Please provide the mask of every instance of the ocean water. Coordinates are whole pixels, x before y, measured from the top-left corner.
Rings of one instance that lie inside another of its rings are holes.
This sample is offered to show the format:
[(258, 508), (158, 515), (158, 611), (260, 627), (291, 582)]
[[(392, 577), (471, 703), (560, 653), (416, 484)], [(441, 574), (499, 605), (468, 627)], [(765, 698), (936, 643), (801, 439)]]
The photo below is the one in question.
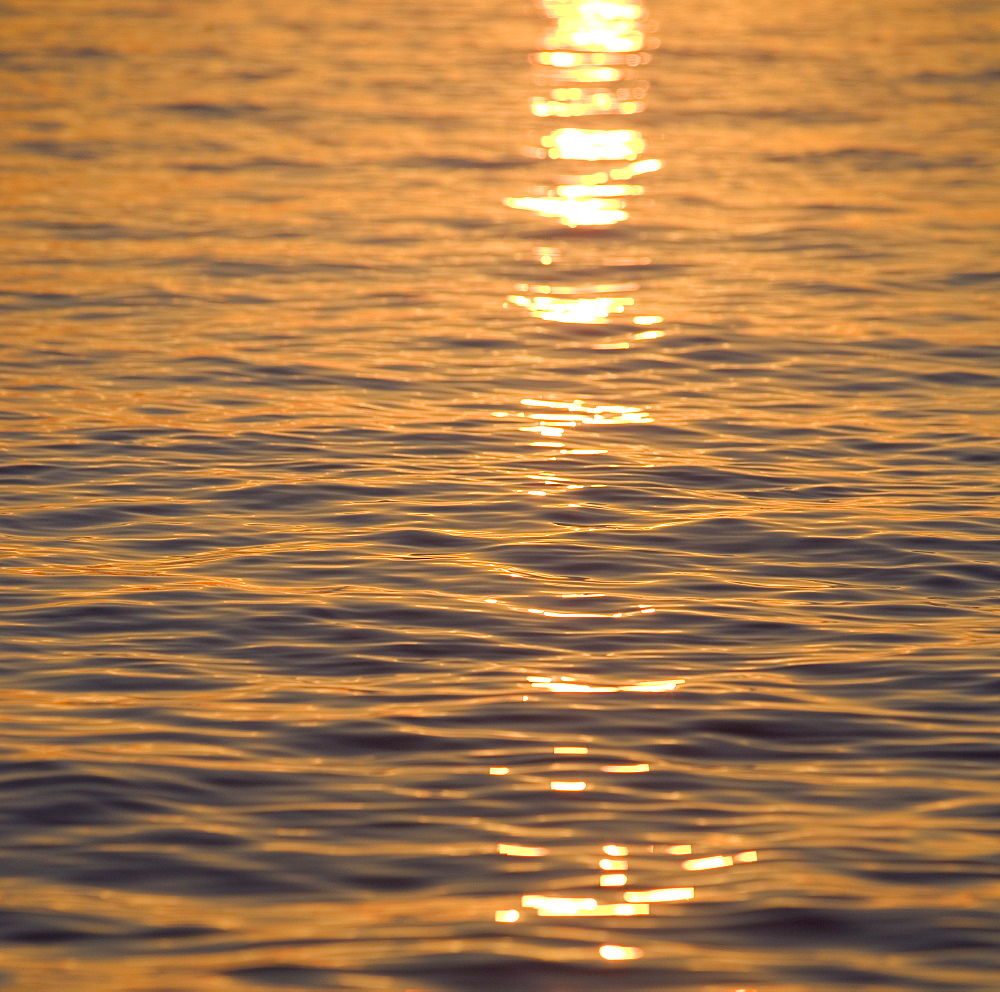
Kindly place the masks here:
[(419, 0), (4, 0), (0, 12), (2, 478), (0, 602), (0, 987), (11, 992), (249, 992), (259, 988), (406, 992), (993, 992), (1000, 987), (1000, 337), (998, 327), (1000, 9), (981, 0), (646, 0)]

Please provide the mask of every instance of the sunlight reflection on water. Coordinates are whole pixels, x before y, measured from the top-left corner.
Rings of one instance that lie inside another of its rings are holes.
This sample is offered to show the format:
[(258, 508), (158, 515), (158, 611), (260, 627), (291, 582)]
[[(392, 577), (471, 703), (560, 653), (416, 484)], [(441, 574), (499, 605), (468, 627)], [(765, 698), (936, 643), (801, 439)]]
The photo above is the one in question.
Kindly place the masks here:
[(164, 0), (155, 4), (10, 0), (1, 4), (5, 280), (0, 286), (0, 419), (4, 425), (0, 697), (1, 983), (12, 992), (242, 992), (267, 987), (434, 992), (841, 992), (859, 989), (984, 992), (997, 970), (997, 464), (995, 13), (978, 3), (745, 0), (664, 5), (588, 0), (373, 6), (365, 0)]

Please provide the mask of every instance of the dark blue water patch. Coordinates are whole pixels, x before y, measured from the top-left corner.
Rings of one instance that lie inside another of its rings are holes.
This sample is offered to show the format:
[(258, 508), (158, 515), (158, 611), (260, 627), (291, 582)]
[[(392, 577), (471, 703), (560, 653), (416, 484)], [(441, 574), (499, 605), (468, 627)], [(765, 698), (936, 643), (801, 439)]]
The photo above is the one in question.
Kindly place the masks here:
[(344, 273), (355, 274), (372, 270), (372, 266), (353, 263), (326, 263), (317, 261), (296, 263), (252, 262), (218, 259), (207, 261), (200, 259), (191, 259), (204, 274), (212, 278), (232, 278), (236, 279), (260, 277), (291, 277), (296, 278), (307, 275), (327, 275), (335, 273)]
[(887, 720), (885, 716), (865, 716), (846, 712), (836, 713), (826, 710), (820, 721), (809, 711), (797, 711), (787, 708), (776, 709), (761, 706), (751, 714), (739, 716), (706, 716), (686, 721), (686, 729), (698, 734), (723, 735), (757, 744), (777, 745), (784, 758), (796, 757), (797, 747), (819, 747), (849, 744), (856, 748), (864, 747), (864, 743), (885, 739), (900, 740), (918, 740), (926, 737), (926, 729), (916, 721)]
[(225, 163), (198, 161), (171, 162), (171, 167), (180, 171), (218, 173), (265, 172), (274, 170), (280, 173), (297, 172), (310, 172), (324, 168), (324, 163), (320, 161), (309, 161), (298, 159), (285, 159), (263, 156), (258, 156)]
[[(727, 943), (744, 946), (801, 947), (862, 947), (878, 954), (928, 952), (965, 948), (1000, 949), (1000, 940), (993, 929), (997, 918), (987, 911), (927, 909), (845, 909), (791, 905), (752, 909), (728, 908), (723, 904), (710, 907), (693, 904), (688, 915), (669, 928), (674, 939), (689, 939), (706, 948)], [(691, 925), (703, 921), (701, 928)]]
[(984, 163), (970, 156), (934, 156), (891, 148), (865, 147), (846, 147), (828, 151), (773, 155), (767, 157), (772, 161), (792, 163), (797, 165), (812, 166), (844, 165), (859, 172), (890, 172), (916, 170), (923, 171), (950, 168), (974, 168)]
[(696, 464), (643, 468), (634, 468), (628, 473), (634, 478), (638, 478), (685, 492), (700, 492), (708, 491), (745, 493), (752, 492), (757, 493), (772, 490), (787, 490), (791, 487), (822, 484), (828, 480), (791, 475), (767, 474), (756, 474)]
[(248, 103), (225, 104), (217, 103), (184, 102), (160, 105), (157, 109), (180, 114), (212, 119), (229, 119), (259, 116), (262, 112), (267, 112), (270, 108), (264, 105)]
[(988, 270), (984, 271), (970, 271), (955, 273), (948, 277), (946, 281), (949, 285), (964, 286), (973, 286), (986, 285), (991, 283), (1000, 282), (1000, 270)]
[(137, 846), (166, 847), (237, 847), (246, 845), (246, 838), (238, 834), (183, 827), (168, 828), (138, 829), (130, 832), (128, 836), (129, 842)]
[(0, 516), (0, 527), (9, 533), (31, 535), (58, 534), (81, 529), (99, 529), (123, 523), (129, 519), (129, 515), (118, 508), (106, 506), (89, 506), (80, 508), (48, 511), (30, 512)]
[(944, 385), (978, 387), (983, 388), (995, 388), (1000, 387), (1000, 376), (983, 373), (959, 370), (930, 373), (920, 377), (924, 380), (931, 383)]
[(291, 508), (332, 503), (366, 504), (391, 499), (400, 500), (406, 491), (403, 487), (340, 482), (311, 482), (307, 483), (274, 483), (222, 489), (209, 494), (209, 498), (242, 509), (278, 512)]
[(158, 378), (168, 378), (173, 381), (190, 383), (265, 386), (298, 386), (321, 387), (339, 386), (354, 387), (361, 390), (406, 390), (412, 388), (411, 384), (403, 380), (367, 375), (345, 375), (322, 366), (299, 364), (269, 365), (215, 356), (193, 356), (176, 361), (176, 371), (163, 371)]
[[(54, 864), (37, 863), (33, 876), (60, 878), (73, 884), (123, 890), (178, 895), (224, 897), (329, 893), (330, 887), (317, 880), (314, 873), (318, 865), (310, 865), (311, 871), (284, 871), (274, 858), (269, 865), (219, 864), (219, 858), (197, 857), (193, 851), (186, 851), (182, 858), (161, 852), (104, 851), (92, 850), (79, 859), (53, 858)], [(20, 874), (14, 866), (4, 864), (0, 857), (0, 875)]]
[(288, 964), (278, 964), (243, 967), (229, 970), (223, 973), (250, 985), (272, 988), (335, 988), (340, 986), (337, 980), (338, 970), (330, 968)]
[[(678, 989), (682, 992), (692, 992), (709, 982), (733, 984), (746, 978), (745, 974), (724, 971), (717, 967), (699, 967), (696, 971), (677, 961), (669, 967), (636, 967), (627, 969), (549, 962), (532, 957), (484, 952), (463, 952), (410, 956), (381, 962), (372, 969), (376, 974), (408, 976), (412, 981), (430, 985), (434, 992), (511, 992), (556, 992), (570, 988), (580, 992), (607, 992), (609, 985), (622, 992), (648, 992)], [(538, 935), (531, 941), (543, 947), (573, 947), (578, 941)]]
[(210, 927), (190, 925), (184, 926), (143, 927), (126, 920), (56, 911), (36, 911), (11, 909), (0, 911), (0, 939), (16, 944), (42, 945), (117, 940), (127, 938), (144, 940), (173, 941), (206, 936), (218, 932)]
[[(39, 829), (125, 824), (153, 816), (169, 814), (176, 802), (192, 795), (187, 786), (173, 788), (174, 796), (157, 795), (163, 788), (148, 793), (135, 782), (127, 782), (116, 776), (67, 771), (63, 774), (25, 774), (20, 778), (12, 778), (9, 772), (0, 783), (0, 793), (4, 798), (4, 810), (0, 815), (5, 832), (12, 843), (19, 835), (28, 838), (37, 835)], [(6, 866), (8, 875), (18, 875), (19, 858), (10, 853)]]
[(33, 687), (45, 692), (88, 695), (104, 693), (133, 698), (158, 693), (182, 693), (211, 691), (235, 686), (239, 683), (214, 677), (200, 677), (192, 673), (184, 675), (119, 674), (97, 670), (65, 674), (49, 674), (29, 676), (28, 680)]
[(0, 310), (32, 310), (56, 307), (75, 306), (80, 302), (80, 298), (74, 294), (58, 293), (40, 293), (6, 290), (0, 290)]

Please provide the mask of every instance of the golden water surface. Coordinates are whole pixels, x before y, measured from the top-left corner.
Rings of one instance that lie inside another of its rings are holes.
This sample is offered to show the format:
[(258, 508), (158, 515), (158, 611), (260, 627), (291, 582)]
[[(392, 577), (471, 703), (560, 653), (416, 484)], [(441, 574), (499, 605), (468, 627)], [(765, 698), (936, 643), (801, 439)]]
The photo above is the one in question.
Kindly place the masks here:
[(241, 992), (261, 987), (440, 992), (993, 992), (1000, 984), (1000, 748), (997, 285), (1000, 14), (981, 0), (677, 0), (571, 0), (374, 3), (351, 0), (5, 0), (0, 6), (0, 247), (1, 556), (0, 987), (15, 992)]

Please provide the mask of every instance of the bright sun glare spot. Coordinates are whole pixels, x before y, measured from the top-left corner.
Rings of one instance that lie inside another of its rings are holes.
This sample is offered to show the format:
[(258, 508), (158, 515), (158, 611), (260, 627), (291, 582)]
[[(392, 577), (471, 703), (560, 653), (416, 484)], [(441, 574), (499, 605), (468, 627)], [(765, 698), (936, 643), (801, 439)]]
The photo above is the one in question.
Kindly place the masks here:
[(629, 847), (621, 845), (608, 844), (603, 846), (602, 849), (603, 853), (609, 856), (616, 857), (626, 857), (629, 853)]
[(637, 959), (643, 957), (643, 952), (640, 948), (636, 947), (620, 945), (602, 945), (599, 949), (599, 953), (600, 957), (606, 960), (612, 960), (616, 961)]
[(587, 790), (587, 782), (577, 781), (551, 781), (549, 784), (552, 791), (574, 792)]
[(531, 101), (530, 108), (533, 115), (540, 118), (555, 117), (565, 118), (609, 114), (628, 116), (642, 112), (645, 108), (645, 102), (638, 100), (623, 99), (609, 91), (599, 91), (585, 94), (578, 90), (574, 97), (567, 97), (554, 90), (552, 96), (556, 98), (534, 97)]
[(520, 918), (520, 912), (517, 910), (497, 910), (494, 915), (495, 922), (508, 923), (517, 922)]
[(507, 301), (528, 310), (534, 316), (546, 321), (595, 325), (608, 323), (612, 315), (622, 313), (627, 306), (635, 303), (632, 298), (569, 299), (541, 296), (532, 297), (518, 296), (509, 296)]
[(642, 4), (615, 0), (542, 0), (543, 11), (556, 22), (545, 41), (549, 48), (576, 50), (582, 52), (598, 52), (619, 53), (640, 51), (644, 42), (644, 34), (640, 25), (646, 14)]
[(628, 874), (620, 873), (610, 873), (606, 874), (602, 874), (599, 879), (599, 885), (603, 887), (618, 887), (626, 885), (628, 881)]
[[(591, 226), (611, 226), (627, 220), (629, 215), (621, 200), (588, 196), (570, 197), (557, 195), (522, 197), (509, 197), (504, 199), (504, 204), (514, 209), (528, 210), (540, 216), (556, 219), (563, 225), (571, 228)], [(551, 264), (551, 260), (542, 264)]]
[(612, 130), (573, 128), (559, 128), (542, 137), (541, 143), (547, 150), (548, 157), (554, 159), (593, 161), (633, 160), (639, 158), (646, 146), (640, 132), (632, 129)]

